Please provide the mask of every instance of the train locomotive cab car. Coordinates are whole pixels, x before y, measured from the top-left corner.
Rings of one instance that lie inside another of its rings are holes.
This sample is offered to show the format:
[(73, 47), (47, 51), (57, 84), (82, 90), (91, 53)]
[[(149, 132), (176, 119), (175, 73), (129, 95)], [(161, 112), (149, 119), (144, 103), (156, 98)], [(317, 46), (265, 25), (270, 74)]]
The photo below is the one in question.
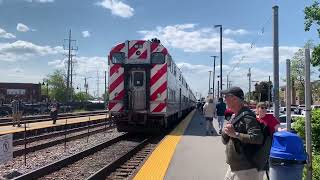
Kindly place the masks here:
[(129, 132), (157, 132), (168, 128), (193, 109), (196, 104), (196, 99), (182, 75), (180, 71), (176, 66), (166, 48), (156, 38), (150, 41), (140, 40), (127, 41), (123, 43), (116, 45), (110, 52), (108, 60), (109, 68), (109, 102), (108, 107), (111, 118), (115, 121), (118, 131)]

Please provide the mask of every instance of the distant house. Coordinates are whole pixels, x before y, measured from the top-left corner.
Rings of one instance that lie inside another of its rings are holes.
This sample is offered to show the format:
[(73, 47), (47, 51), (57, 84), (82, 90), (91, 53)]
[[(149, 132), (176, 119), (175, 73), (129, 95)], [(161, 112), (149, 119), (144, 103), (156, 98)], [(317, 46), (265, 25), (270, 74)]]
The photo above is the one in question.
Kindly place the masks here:
[(18, 98), (25, 102), (35, 102), (40, 101), (41, 95), (41, 86), (40, 84), (26, 83), (0, 83), (0, 103), (10, 103), (15, 96), (16, 96), (20, 97)]

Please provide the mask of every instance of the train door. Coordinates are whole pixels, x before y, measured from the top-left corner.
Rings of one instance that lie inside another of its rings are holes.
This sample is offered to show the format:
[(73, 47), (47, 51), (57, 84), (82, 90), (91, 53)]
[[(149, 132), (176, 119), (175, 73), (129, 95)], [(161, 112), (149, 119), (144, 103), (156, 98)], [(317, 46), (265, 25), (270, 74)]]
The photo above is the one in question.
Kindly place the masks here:
[(140, 70), (137, 69), (133, 70), (132, 70), (130, 74), (131, 74), (131, 78), (130, 87), (132, 98), (131, 96), (132, 108), (134, 110), (146, 110), (146, 73), (144, 70)]

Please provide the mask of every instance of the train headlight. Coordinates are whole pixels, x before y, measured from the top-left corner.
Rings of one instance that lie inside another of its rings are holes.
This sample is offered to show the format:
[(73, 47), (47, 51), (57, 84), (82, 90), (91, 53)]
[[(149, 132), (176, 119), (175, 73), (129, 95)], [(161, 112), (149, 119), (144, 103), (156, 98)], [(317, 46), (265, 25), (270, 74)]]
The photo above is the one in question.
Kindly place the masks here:
[(161, 94), (159, 92), (157, 95), (157, 98), (160, 98), (161, 96)]

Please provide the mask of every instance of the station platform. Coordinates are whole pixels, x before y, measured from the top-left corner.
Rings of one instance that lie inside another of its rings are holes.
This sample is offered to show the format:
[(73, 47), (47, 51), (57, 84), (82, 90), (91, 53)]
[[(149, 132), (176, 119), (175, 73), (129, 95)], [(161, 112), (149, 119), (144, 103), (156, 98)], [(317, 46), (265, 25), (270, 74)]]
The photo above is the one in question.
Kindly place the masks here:
[(215, 118), (213, 122), (214, 130), (213, 135), (206, 135), (206, 125), (204, 117), (197, 110), (193, 110), (168, 136), (166, 136), (152, 153), (141, 168), (134, 178), (136, 180), (164, 179), (167, 180), (202, 180), (213, 179), (217, 180), (224, 179), (228, 166), (225, 161), (226, 160), (225, 153), (225, 146), (222, 144), (220, 135), (218, 135), (218, 123)]
[[(89, 117), (85, 117), (69, 118), (58, 119), (54, 125), (52, 120), (48, 121), (37, 122), (29, 123), (26, 124), (26, 130), (28, 131), (32, 130), (41, 129), (45, 128), (58, 126), (65, 125), (66, 123), (70, 125), (70, 124), (74, 124), (84, 122), (100, 120), (106, 118), (106, 115), (98, 115), (94, 116), (90, 116), (90, 120)], [(21, 132), (25, 131), (25, 125), (22, 118), (21, 123), (21, 127), (16, 127), (18, 126), (13, 127), (12, 125), (2, 126), (0, 126), (0, 135), (8, 134), (12, 134)]]

